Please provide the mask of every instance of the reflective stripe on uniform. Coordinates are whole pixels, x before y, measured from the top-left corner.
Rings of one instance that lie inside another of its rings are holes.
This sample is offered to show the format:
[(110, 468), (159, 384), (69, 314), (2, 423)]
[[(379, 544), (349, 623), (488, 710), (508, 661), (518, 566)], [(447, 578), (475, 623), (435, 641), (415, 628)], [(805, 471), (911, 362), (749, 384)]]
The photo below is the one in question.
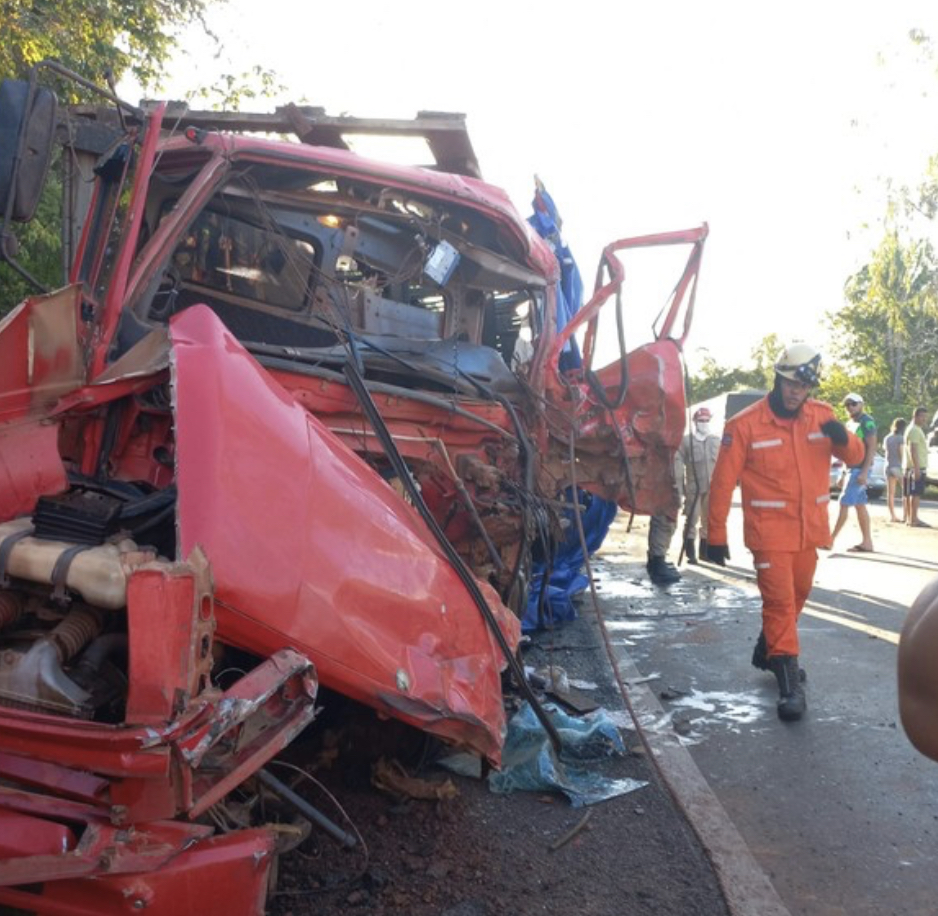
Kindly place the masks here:
[(831, 501), (830, 500), (830, 494), (824, 494), (817, 497), (815, 503), (819, 504)]
[(751, 443), (751, 449), (759, 449), (777, 446), (781, 446), (783, 441), (780, 437), (775, 439), (755, 441)]
[(824, 433), (817, 431), (808, 434), (808, 440), (817, 440), (826, 438)]
[(785, 508), (787, 504), (785, 501), (763, 500), (752, 500), (750, 505), (754, 507), (775, 508)]
[(759, 563), (755, 563), (754, 566), (755, 569), (767, 569), (771, 568), (771, 563), (767, 562), (763, 562)]

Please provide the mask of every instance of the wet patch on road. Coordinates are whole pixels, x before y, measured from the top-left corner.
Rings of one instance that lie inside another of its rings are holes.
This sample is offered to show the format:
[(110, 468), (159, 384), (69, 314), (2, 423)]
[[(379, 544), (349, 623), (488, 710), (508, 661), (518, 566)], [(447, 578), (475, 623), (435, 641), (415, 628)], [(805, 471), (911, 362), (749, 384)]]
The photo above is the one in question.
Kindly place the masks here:
[(749, 611), (758, 608), (758, 599), (738, 589), (694, 575), (686, 575), (677, 583), (665, 587), (653, 585), (641, 568), (631, 564), (637, 573), (631, 576), (621, 568), (621, 564), (611, 564), (605, 559), (593, 571), (597, 591), (601, 599), (607, 621), (628, 618), (658, 619), (663, 618), (704, 618), (736, 611)]
[(730, 692), (724, 691), (700, 691), (693, 689), (686, 693), (672, 691), (664, 693), (670, 706), (660, 715), (646, 714), (640, 718), (640, 725), (644, 730), (662, 734), (673, 732), (681, 745), (692, 746), (702, 743), (710, 731), (719, 730), (739, 734), (767, 718), (774, 711), (775, 701), (765, 695), (749, 691)]
[(746, 625), (743, 619), (751, 616), (756, 634), (760, 623), (761, 602), (757, 594), (685, 569), (679, 582), (666, 588), (652, 585), (643, 568), (633, 562), (630, 570), (621, 563), (600, 563), (594, 573), (602, 603), (605, 626), (613, 644), (633, 653), (633, 657), (644, 662), (648, 671), (663, 662), (662, 652), (680, 654), (685, 675), (675, 685), (662, 680), (659, 674), (643, 677), (629, 684), (629, 689), (649, 690), (659, 702), (658, 711), (645, 711), (639, 719), (643, 730), (672, 737), (683, 746), (697, 745), (720, 734), (754, 732), (775, 718), (776, 695), (773, 689), (761, 690), (753, 684), (742, 690), (727, 690), (723, 677), (716, 683), (696, 661), (701, 648), (724, 641), (726, 623)]

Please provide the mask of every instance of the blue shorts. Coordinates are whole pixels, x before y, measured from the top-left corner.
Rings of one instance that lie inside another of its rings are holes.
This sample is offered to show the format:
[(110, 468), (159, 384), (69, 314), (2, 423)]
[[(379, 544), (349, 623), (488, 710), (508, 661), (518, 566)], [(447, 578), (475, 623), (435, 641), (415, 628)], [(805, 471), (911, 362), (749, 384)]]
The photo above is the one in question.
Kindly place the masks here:
[(843, 506), (852, 506), (867, 505), (868, 501), (866, 487), (858, 484), (857, 479), (861, 470), (860, 468), (851, 468), (841, 496), (840, 503)]

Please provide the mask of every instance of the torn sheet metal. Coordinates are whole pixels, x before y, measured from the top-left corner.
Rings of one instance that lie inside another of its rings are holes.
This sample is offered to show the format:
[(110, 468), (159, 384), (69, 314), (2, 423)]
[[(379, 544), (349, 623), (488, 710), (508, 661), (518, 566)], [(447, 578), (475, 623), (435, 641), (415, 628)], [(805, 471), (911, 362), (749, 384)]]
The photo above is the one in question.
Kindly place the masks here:
[(37, 415), (47, 410), (59, 396), (78, 387), (84, 380), (84, 355), (78, 337), (78, 307), (81, 291), (78, 286), (69, 286), (48, 295), (31, 297), (13, 309), (0, 320), (0, 337), (3, 341), (3, 358), (0, 362), (0, 423), (29, 414)]
[[(164, 914), (203, 913), (263, 916), (277, 833), (269, 829), (244, 829), (217, 836), (212, 826), (187, 822), (203, 813), (284, 748), (314, 718), (315, 680), (309, 662), (297, 653), (285, 649), (236, 682), (228, 692), (203, 691), (183, 713), (163, 727), (106, 726), (14, 710), (4, 710), (4, 750), (0, 760), (0, 903), (42, 913), (124, 913), (128, 907)], [(195, 904), (191, 882), (219, 881), (225, 887)]]

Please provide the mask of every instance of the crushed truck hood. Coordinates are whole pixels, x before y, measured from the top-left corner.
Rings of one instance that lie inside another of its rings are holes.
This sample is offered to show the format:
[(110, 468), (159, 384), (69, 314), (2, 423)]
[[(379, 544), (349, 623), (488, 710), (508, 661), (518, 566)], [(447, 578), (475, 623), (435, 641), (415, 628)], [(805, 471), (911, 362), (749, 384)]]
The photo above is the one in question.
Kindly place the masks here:
[[(241, 346), (208, 308), (194, 307), (174, 318), (170, 330), (176, 435), (179, 547), (184, 556), (198, 544), (210, 559), (214, 576), (219, 638), (264, 656), (287, 644), (313, 660), (322, 685), (498, 761), (505, 725), (500, 677), (505, 660), (463, 584), (411, 507), (377, 474), (292, 398)], [(483, 591), (512, 647), (518, 645), (519, 622), (484, 583)]]

